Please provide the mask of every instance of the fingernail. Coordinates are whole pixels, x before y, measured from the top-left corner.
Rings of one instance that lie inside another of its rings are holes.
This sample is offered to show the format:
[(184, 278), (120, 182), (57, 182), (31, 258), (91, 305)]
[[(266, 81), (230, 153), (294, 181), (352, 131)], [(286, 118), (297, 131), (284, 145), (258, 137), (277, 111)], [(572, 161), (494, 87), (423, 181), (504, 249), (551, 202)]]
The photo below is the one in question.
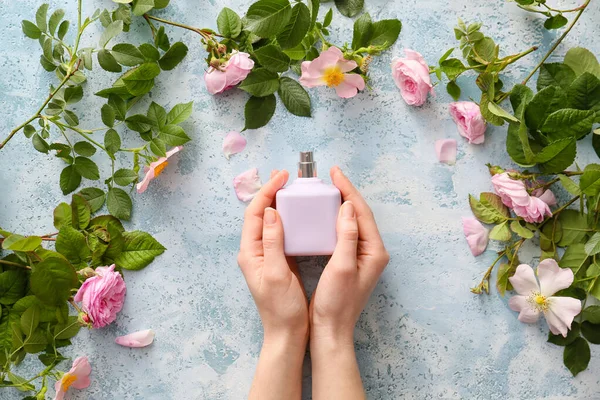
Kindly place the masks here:
[(342, 215), (346, 218), (353, 219), (355, 215), (354, 210), (354, 208), (352, 202), (345, 202), (342, 207)]
[(267, 225), (271, 225), (275, 224), (277, 218), (276, 213), (276, 212), (273, 208), (269, 207), (265, 209), (264, 214), (264, 224)]

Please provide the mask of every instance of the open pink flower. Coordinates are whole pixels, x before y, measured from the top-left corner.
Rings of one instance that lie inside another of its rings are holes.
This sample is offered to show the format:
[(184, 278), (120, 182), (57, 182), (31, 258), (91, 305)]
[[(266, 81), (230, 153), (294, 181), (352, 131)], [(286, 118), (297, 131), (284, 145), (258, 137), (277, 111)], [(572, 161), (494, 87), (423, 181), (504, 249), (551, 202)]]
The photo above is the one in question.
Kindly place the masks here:
[(257, 168), (253, 168), (246, 171), (234, 178), (233, 183), (234, 188), (238, 199), (242, 201), (247, 202), (253, 199), (260, 189), (262, 185), (258, 172)]
[(137, 191), (139, 193), (143, 193), (147, 188), (151, 180), (159, 176), (168, 164), (168, 159), (175, 154), (182, 150), (183, 148), (182, 146), (178, 146), (166, 152), (166, 157), (162, 157), (157, 160), (158, 161), (152, 162), (149, 166), (145, 166), (145, 175), (143, 180), (136, 185)]
[(484, 252), (487, 246), (488, 242), (489, 230), (482, 225), (476, 218), (470, 217), (462, 217), (463, 226), (463, 230), (468, 243), (469, 247), (471, 251), (474, 256), (478, 256)]
[(228, 133), (225, 137), (222, 145), (222, 149), (224, 154), (227, 159), (229, 159), (231, 155), (238, 153), (244, 150), (245, 146), (246, 148), (247, 141), (239, 132), (233, 131)]
[(322, 86), (334, 87), (339, 97), (346, 98), (354, 97), (358, 91), (365, 89), (365, 81), (361, 75), (353, 73), (347, 73), (357, 68), (357, 62), (345, 59), (340, 49), (333, 46), (324, 51), (315, 59), (311, 61), (304, 61), (301, 65), (302, 74), (299, 81), (303, 86), (310, 88)]
[(62, 376), (62, 378), (55, 383), (55, 388), (56, 394), (53, 400), (63, 400), (66, 393), (70, 387), (74, 387), (76, 389), (82, 389), (87, 388), (90, 384), (90, 380), (89, 376), (91, 373), (91, 367), (87, 358), (88, 357), (79, 357), (74, 360), (72, 367), (69, 371)]
[(537, 272), (539, 284), (536, 279), (533, 269), (527, 264), (518, 265), (514, 276), (508, 278), (518, 295), (513, 296), (509, 301), (509, 305), (512, 310), (520, 313), (518, 317), (519, 321), (526, 323), (535, 323), (539, 318), (540, 314), (544, 314), (547, 323), (552, 333), (556, 335), (560, 334), (565, 338), (575, 316), (581, 312), (581, 301), (571, 297), (564, 297), (552, 296), (558, 291), (569, 287), (575, 278), (571, 268), (560, 268), (554, 259), (545, 259), (538, 264)]
[(79, 289), (73, 299), (77, 302), (81, 302), (83, 311), (91, 318), (93, 327), (97, 329), (105, 326), (113, 322), (116, 318), (117, 313), (121, 310), (123, 305), (126, 291), (126, 286), (122, 277), (118, 272), (114, 271), (115, 267), (114, 264), (108, 267), (98, 267), (95, 271), (97, 275), (87, 279)]
[[(526, 221), (532, 223), (538, 223), (543, 221), (546, 216), (552, 216), (552, 213), (547, 203), (540, 198), (528, 194), (525, 184), (522, 180), (512, 179), (506, 171), (495, 175), (491, 178), (495, 191), (501, 198), (503, 203), (508, 207), (513, 209), (516, 215), (521, 217)], [(551, 201), (549, 193), (546, 197), (546, 200)]]
[(149, 345), (153, 342), (155, 336), (155, 332), (151, 329), (135, 332), (124, 336), (116, 337), (115, 342), (121, 346), (137, 348), (141, 347), (145, 347)]
[(455, 102), (450, 104), (450, 113), (457, 126), (460, 135), (466, 138), (469, 143), (476, 144), (484, 143), (486, 127), (486, 122), (481, 113), (479, 105), (473, 102), (462, 101), (460, 102)]
[(552, 216), (552, 213), (547, 203), (540, 198), (534, 196), (530, 196), (528, 204), (525, 206), (515, 205), (513, 209), (515, 214), (523, 218), (526, 222), (535, 223), (539, 223), (544, 220), (546, 215), (548, 216)]
[(254, 66), (254, 62), (248, 53), (240, 52), (233, 52), (226, 63), (221, 66), (221, 70), (210, 67), (206, 72), (204, 76), (205, 84), (208, 91), (212, 94), (216, 94), (221, 93), (235, 86), (243, 81), (249, 74)]
[(420, 106), (425, 103), (428, 93), (434, 94), (433, 86), (430, 78), (429, 67), (420, 53), (409, 49), (404, 49), (406, 58), (394, 58), (391, 65), (393, 78), (397, 86), (400, 90), (403, 98), (408, 105)]

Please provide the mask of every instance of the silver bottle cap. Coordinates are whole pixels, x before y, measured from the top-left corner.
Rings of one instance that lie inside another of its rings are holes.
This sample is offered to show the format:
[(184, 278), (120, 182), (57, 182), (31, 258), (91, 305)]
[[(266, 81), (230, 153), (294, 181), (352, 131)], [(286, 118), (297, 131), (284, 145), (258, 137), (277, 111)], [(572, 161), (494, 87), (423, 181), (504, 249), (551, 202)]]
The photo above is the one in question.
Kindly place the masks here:
[(313, 158), (313, 154), (312, 150), (307, 152), (300, 152), (300, 161), (298, 164), (298, 177), (303, 178), (308, 178), (317, 177), (317, 168), (316, 163)]

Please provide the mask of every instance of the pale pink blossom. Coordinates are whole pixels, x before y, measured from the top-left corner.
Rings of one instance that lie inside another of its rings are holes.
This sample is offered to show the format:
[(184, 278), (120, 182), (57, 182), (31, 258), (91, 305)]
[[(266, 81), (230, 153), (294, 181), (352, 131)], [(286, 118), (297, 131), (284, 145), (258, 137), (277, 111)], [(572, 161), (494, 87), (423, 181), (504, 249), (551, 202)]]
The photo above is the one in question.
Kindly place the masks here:
[(311, 61), (304, 61), (301, 65), (301, 69), (302, 73), (299, 82), (304, 86), (310, 88), (322, 86), (334, 87), (338, 96), (344, 98), (349, 98), (353, 97), (361, 90), (365, 89), (365, 82), (362, 76), (358, 74), (349, 72), (357, 68), (357, 62), (350, 60), (346, 60), (339, 48), (333, 46), (322, 52), (318, 57)]
[(486, 122), (481, 113), (479, 105), (473, 102), (461, 101), (463, 102), (455, 102), (450, 104), (450, 113), (457, 126), (460, 135), (466, 138), (470, 144), (479, 144), (483, 143), (485, 138), (484, 136), (486, 129)]
[(545, 189), (539, 188), (532, 192), (532, 195), (539, 198), (540, 199), (545, 202), (548, 206), (552, 207), (556, 205), (557, 201), (555, 196), (553, 192), (549, 189), (543, 190)]
[(552, 213), (547, 203), (540, 198), (534, 196), (530, 196), (529, 202), (526, 206), (514, 205), (513, 209), (516, 215), (521, 217), (527, 222), (534, 223), (538, 223), (542, 222), (545, 218), (545, 216), (552, 216)]
[(554, 259), (545, 259), (538, 264), (537, 272), (539, 284), (536, 279), (533, 269), (528, 264), (522, 264), (518, 266), (514, 275), (508, 279), (518, 294), (509, 299), (509, 305), (512, 310), (520, 313), (518, 317), (519, 321), (526, 323), (533, 323), (537, 321), (540, 315), (544, 314), (547, 323), (552, 333), (556, 335), (560, 334), (566, 338), (574, 317), (580, 313), (582, 308), (581, 301), (571, 297), (552, 296), (557, 292), (568, 287), (573, 283), (574, 275), (570, 268), (560, 268)]
[(121, 346), (137, 348), (141, 347), (145, 347), (152, 344), (155, 336), (155, 332), (149, 328), (148, 330), (144, 330), (135, 332), (124, 336), (117, 337), (114, 341)]
[(247, 202), (253, 199), (260, 189), (262, 185), (258, 172), (257, 168), (253, 168), (246, 171), (234, 178), (233, 183), (234, 188), (238, 199), (242, 201)]
[(408, 105), (420, 106), (425, 103), (428, 93), (434, 95), (434, 91), (429, 72), (429, 67), (420, 53), (409, 49), (404, 49), (406, 58), (394, 58), (391, 65), (393, 78), (397, 86), (400, 90), (403, 98)]
[[(506, 171), (502, 173), (494, 175), (491, 179), (496, 192), (501, 198), (503, 203), (508, 207), (513, 209), (516, 215), (521, 217), (526, 221), (532, 223), (538, 223), (543, 221), (546, 216), (552, 216), (552, 213), (547, 203), (540, 198), (528, 194), (525, 184), (522, 180), (512, 179)], [(544, 193), (546, 199), (551, 202), (550, 194)]]
[(438, 159), (440, 162), (452, 165), (456, 162), (457, 147), (457, 143), (455, 139), (442, 139), (435, 142), (435, 148)]
[(105, 326), (113, 322), (116, 318), (117, 313), (122, 309), (125, 297), (126, 290), (126, 286), (121, 274), (115, 271), (115, 264), (108, 267), (99, 267), (95, 269), (96, 275), (87, 279), (79, 289), (74, 298), (75, 302), (81, 302), (83, 311), (91, 318), (93, 327), (97, 329)]
[(254, 62), (248, 53), (240, 52), (233, 52), (228, 61), (218, 69), (211, 67), (205, 72), (204, 78), (206, 87), (209, 92), (214, 95), (215, 94), (221, 93), (235, 86), (243, 81), (249, 74), (254, 66)]
[(91, 373), (91, 367), (87, 358), (88, 357), (78, 357), (74, 361), (70, 370), (61, 377), (62, 378), (55, 383), (55, 390), (56, 392), (54, 400), (63, 400), (66, 393), (70, 387), (77, 389), (83, 389), (88, 387), (91, 384), (89, 376)]
[(222, 149), (224, 154), (227, 159), (229, 159), (231, 155), (239, 153), (245, 149), (247, 142), (245, 138), (238, 132), (233, 131), (228, 133), (225, 137), (222, 145)]
[(161, 157), (156, 161), (152, 162), (149, 166), (145, 166), (145, 175), (143, 180), (136, 185), (137, 191), (139, 193), (143, 193), (147, 188), (151, 180), (159, 176), (168, 164), (168, 159), (183, 149), (183, 146), (177, 146), (166, 152), (166, 157)]
[(488, 242), (489, 230), (482, 225), (476, 218), (470, 217), (463, 217), (462, 220), (464, 233), (471, 251), (474, 256), (478, 256), (484, 252), (487, 246)]

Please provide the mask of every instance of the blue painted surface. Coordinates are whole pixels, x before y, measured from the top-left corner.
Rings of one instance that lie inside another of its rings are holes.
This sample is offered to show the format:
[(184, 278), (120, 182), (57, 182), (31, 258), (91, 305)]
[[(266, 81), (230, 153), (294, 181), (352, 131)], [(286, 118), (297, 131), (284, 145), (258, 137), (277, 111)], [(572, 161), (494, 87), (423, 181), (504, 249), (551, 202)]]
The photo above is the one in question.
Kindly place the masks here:
[[(471, 146), (460, 138), (447, 112), (450, 98), (441, 87), (436, 97), (420, 108), (406, 107), (390, 76), (389, 62), (406, 47), (420, 51), (432, 65), (447, 48), (456, 45), (452, 31), (457, 18), (484, 22), (484, 31), (502, 45), (503, 54), (518, 52), (537, 44), (541, 49), (509, 69), (505, 80), (515, 82), (523, 78), (556, 38), (558, 33), (544, 31), (541, 20), (507, 2), (484, 0), (435, 1), (431, 0), (367, 0), (367, 9), (375, 19), (399, 17), (404, 26), (396, 46), (371, 64), (372, 90), (345, 101), (326, 88), (311, 90), (315, 118), (301, 119), (287, 114), (280, 103), (275, 119), (264, 129), (247, 132), (248, 148), (227, 162), (220, 151), (223, 134), (243, 126), (243, 106), (247, 96), (236, 89), (215, 98), (206, 93), (203, 82), (203, 51), (194, 33), (168, 29), (174, 39), (182, 38), (191, 48), (186, 60), (174, 71), (161, 74), (151, 99), (167, 106), (194, 99), (196, 112), (185, 125), (193, 140), (144, 195), (135, 195), (134, 217), (128, 227), (152, 232), (169, 250), (143, 272), (126, 272), (129, 297), (115, 324), (105, 329), (80, 333), (67, 356), (88, 355), (94, 368), (91, 388), (71, 395), (75, 399), (243, 399), (249, 389), (261, 342), (261, 325), (251, 297), (235, 262), (244, 207), (236, 198), (230, 181), (239, 173), (256, 165), (265, 180), (272, 168), (294, 169), (298, 150), (315, 149), (323, 178), (331, 165), (339, 164), (359, 187), (372, 206), (392, 259), (357, 326), (356, 339), (360, 367), (370, 399), (599, 399), (600, 350), (593, 345), (590, 368), (573, 379), (562, 364), (562, 348), (546, 343), (547, 328), (542, 320), (536, 325), (522, 325), (498, 294), (477, 297), (468, 292), (494, 258), (494, 243), (482, 257), (472, 258), (462, 234), (460, 216), (470, 215), (466, 195), (491, 189), (485, 162), (512, 166), (504, 151), (505, 128), (488, 128), (485, 145)], [(0, 219), (2, 227), (27, 233), (44, 233), (52, 229), (51, 208), (64, 199), (57, 184), (62, 161), (37, 153), (21, 134), (0, 155)], [(4, 46), (0, 52), (1, 130), (3, 136), (35, 110), (54, 77), (38, 65), (39, 45), (21, 34), (20, 19), (32, 19), (39, 1), (0, 2)], [(248, 0), (176, 1), (160, 14), (195, 26), (212, 27), (221, 7), (246, 10)], [(559, 61), (569, 47), (579, 44), (600, 55), (597, 38), (600, 3), (594, 2), (553, 59)], [(156, 330), (156, 343), (145, 349), (119, 348), (113, 342), (115, 336), (146, 328)], [(458, 138), (458, 161), (454, 167), (437, 164), (432, 143), (439, 138)], [(103, 101), (90, 95), (76, 107), (84, 127), (100, 127), (99, 108)], [(301, 261), (302, 272), (309, 292), (315, 287), (324, 259)], [(336, 13), (331, 31), (334, 42), (350, 40), (352, 21)], [(85, 89), (90, 94), (110, 84), (116, 76), (96, 69)], [(148, 28), (138, 19), (128, 37), (141, 43), (149, 39)], [(580, 145), (579, 163), (596, 160), (591, 149)], [(67, 17), (74, 19), (73, 1), (51, 1), (51, 7), (68, 7)], [(310, 367), (307, 361), (304, 399), (310, 399)], [(110, 1), (88, 1), (85, 9), (110, 6)], [(29, 374), (41, 365), (35, 360), (22, 366)], [(471, 77), (460, 80), (473, 86), (466, 96), (478, 94)], [(20, 398), (16, 392), (2, 391), (1, 399)], [(83, 41), (95, 42), (98, 36), (93, 28)]]

